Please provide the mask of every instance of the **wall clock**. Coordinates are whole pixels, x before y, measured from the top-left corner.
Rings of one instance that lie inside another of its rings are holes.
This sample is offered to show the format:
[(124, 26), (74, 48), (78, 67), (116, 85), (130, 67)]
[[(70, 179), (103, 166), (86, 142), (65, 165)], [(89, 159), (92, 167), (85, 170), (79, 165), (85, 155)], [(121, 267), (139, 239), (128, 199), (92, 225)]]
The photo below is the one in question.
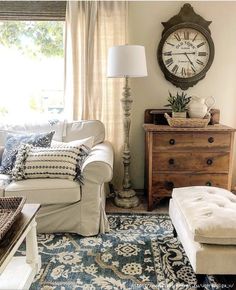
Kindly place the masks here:
[(164, 74), (165, 78), (176, 86), (184, 90), (195, 85), (199, 81), (204, 78), (212, 63), (214, 58), (214, 45), (209, 28), (211, 21), (207, 21), (199, 15), (195, 13), (191, 5), (189, 4), (184, 4), (179, 13), (166, 22), (162, 22), (164, 29), (162, 33), (162, 37), (158, 47), (157, 54), (158, 62), (162, 71)]

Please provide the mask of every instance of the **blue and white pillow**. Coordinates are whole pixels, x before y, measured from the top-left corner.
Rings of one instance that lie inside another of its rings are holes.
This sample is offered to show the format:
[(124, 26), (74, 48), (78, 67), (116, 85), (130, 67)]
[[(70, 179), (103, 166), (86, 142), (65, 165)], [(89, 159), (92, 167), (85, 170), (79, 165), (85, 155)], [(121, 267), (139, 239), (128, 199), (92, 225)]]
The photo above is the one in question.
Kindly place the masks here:
[(68, 179), (77, 181), (81, 184), (83, 184), (83, 178), (81, 170), (83, 162), (87, 157), (90, 151), (90, 148), (83, 144), (77, 145), (68, 145), (68, 144), (45, 148), (39, 147), (34, 147), (28, 144), (25, 144), (20, 147), (16, 157), (15, 167), (12, 170), (12, 179), (15, 180), (29, 179), (48, 178), (57, 178)]
[(8, 134), (6, 140), (4, 151), (2, 156), (2, 160), (0, 168), (0, 173), (9, 174), (11, 174), (11, 172), (15, 162), (17, 153), (19, 148), (22, 144), (30, 144), (36, 147), (50, 147), (53, 136), (55, 132), (56, 131), (53, 131), (49, 133), (42, 133), (20, 134)]

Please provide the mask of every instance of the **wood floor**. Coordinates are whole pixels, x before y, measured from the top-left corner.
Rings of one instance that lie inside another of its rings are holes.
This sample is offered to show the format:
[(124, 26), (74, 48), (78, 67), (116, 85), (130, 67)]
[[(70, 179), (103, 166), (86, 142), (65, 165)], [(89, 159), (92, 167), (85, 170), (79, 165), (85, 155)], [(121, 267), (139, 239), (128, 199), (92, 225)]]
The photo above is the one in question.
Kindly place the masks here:
[(147, 211), (147, 200), (146, 196), (142, 195), (139, 195), (140, 201), (140, 203), (138, 207), (133, 208), (129, 209), (126, 209), (118, 207), (114, 204), (114, 199), (112, 198), (108, 198), (106, 201), (106, 212), (109, 213), (154, 213), (152, 214), (161, 213), (168, 213), (169, 202), (169, 198), (166, 198), (161, 201), (155, 208), (153, 211)]

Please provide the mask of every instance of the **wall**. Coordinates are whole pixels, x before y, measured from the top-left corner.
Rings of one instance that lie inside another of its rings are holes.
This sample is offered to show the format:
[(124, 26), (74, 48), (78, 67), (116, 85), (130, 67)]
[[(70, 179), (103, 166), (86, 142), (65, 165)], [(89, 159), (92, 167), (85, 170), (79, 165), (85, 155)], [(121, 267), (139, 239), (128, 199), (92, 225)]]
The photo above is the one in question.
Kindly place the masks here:
[[(143, 122), (144, 110), (148, 108), (162, 108), (166, 103), (168, 91), (175, 93), (178, 89), (165, 79), (157, 63), (156, 54), (157, 47), (161, 38), (161, 33), (163, 29), (161, 22), (166, 21), (178, 12), (185, 2), (179, 1), (174, 2), (144, 1), (133, 1), (129, 3), (128, 26), (129, 44), (138, 44), (145, 45), (148, 70), (148, 77), (142, 78), (131, 79), (132, 96), (134, 100), (132, 110), (132, 122), (130, 143), (132, 156), (131, 173), (134, 188), (139, 189), (143, 189), (144, 175), (144, 132), (142, 126)], [(194, 1), (190, 3), (196, 12), (206, 19), (212, 21), (210, 28), (215, 46), (215, 57), (212, 65), (205, 78), (192, 88), (186, 91), (191, 95), (208, 96), (214, 96), (216, 100), (215, 107), (221, 109), (221, 123), (236, 127), (236, 20), (236, 2), (215, 2), (211, 1), (203, 2)], [(236, 180), (236, 174), (234, 174), (234, 183)]]

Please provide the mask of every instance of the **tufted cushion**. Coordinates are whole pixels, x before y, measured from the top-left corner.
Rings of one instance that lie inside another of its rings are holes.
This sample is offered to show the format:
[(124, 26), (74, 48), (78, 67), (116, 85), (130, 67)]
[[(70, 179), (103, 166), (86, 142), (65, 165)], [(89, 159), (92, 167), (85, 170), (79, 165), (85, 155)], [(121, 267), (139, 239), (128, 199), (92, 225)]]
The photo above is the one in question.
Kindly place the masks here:
[(191, 187), (177, 188), (173, 190), (172, 197), (175, 203), (179, 208), (188, 227), (193, 236), (194, 241), (201, 242), (199, 243), (215, 244), (236, 245), (236, 196), (227, 190), (215, 187), (197, 186)]

